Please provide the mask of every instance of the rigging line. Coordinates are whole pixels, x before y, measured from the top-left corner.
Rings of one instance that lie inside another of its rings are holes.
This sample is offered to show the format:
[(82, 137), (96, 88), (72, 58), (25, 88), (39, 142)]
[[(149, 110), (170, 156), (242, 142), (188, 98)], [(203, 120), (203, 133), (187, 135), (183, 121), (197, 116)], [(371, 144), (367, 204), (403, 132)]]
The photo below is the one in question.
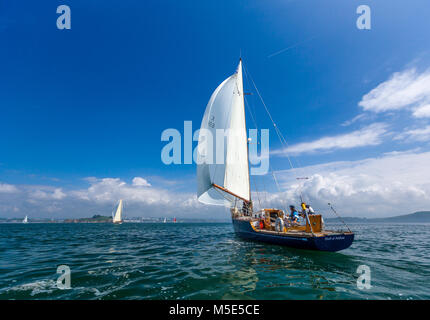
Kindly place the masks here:
[[(248, 110), (250, 115), (252, 119), (256, 129), (258, 130), (258, 125), (255, 119), (256, 118), (254, 115), (255, 111), (251, 110), (253, 109), (253, 105), (250, 103), (246, 97), (244, 95), (245, 101), (248, 106), (247, 110)], [(259, 203), (260, 207), (260, 209), (262, 208), (260, 200), (260, 193), (257, 189), (257, 185), (256, 178), (253, 178), (253, 182), (256, 190)], [(249, 80), (245, 71), (245, 77), (248, 84), (249, 86)], [(264, 194), (264, 195), (266, 203), (267, 203), (267, 196), (265, 191)], [(263, 184), (263, 190), (266, 190), (264, 183)]]
[(264, 198), (266, 203), (268, 203), (267, 196), (267, 188), (265, 182), (264, 175), (261, 179), (262, 181), (264, 193)]
[[(259, 129), (258, 125), (255, 119), (256, 117), (254, 116), (255, 110), (253, 110), (253, 106), (248, 100), (246, 97), (247, 96), (244, 96), (246, 104), (250, 107), (248, 108), (247, 108), (250, 114), (254, 124), (257, 130)], [(265, 200), (264, 200), (267, 204), (267, 189), (264, 183), (264, 178), (262, 178), (263, 182), (263, 190)], [(254, 183), (256, 190), (257, 188), (257, 180), (258, 179), (254, 178)], [(260, 191), (259, 193), (257, 189), (257, 194), (260, 205), (260, 209), (262, 208), (261, 205), (259, 197)], [(249, 80), (246, 73), (245, 72), (245, 77), (248, 84), (249, 86)]]
[[(245, 97), (245, 101), (246, 103), (249, 107), (249, 112), (256, 128), (258, 131), (258, 125), (253, 115), (253, 111), (251, 109), (251, 105)], [(260, 193), (257, 189), (257, 186), (256, 179), (253, 179), (253, 181), (257, 194), (258, 200), (261, 208)], [(265, 191), (264, 193), (265, 201), (268, 205), (267, 196), (267, 189), (264, 183), (264, 178), (263, 180), (263, 188)], [(272, 175), (273, 175), (273, 171), (270, 166), (270, 163), (269, 165), (269, 170), (272, 171)], [(247, 77), (246, 72), (245, 74), (246, 78), (249, 85), (249, 80)], [(281, 193), (279, 186), (278, 187), (278, 192)]]
[(336, 211), (331, 204), (332, 203), (328, 203), (328, 205), (331, 209), (338, 217), (340, 219), (350, 232), (352, 232), (349, 227), (340, 216)]
[[(286, 140), (283, 136), (276, 124), (271, 114), (268, 109), (267, 105), (265, 104), (264, 100), (261, 95), (252, 77), (245, 66), (243, 66), (244, 71), (245, 69), (245, 74), (248, 76), (252, 83), (269, 117), (274, 127), (279, 139), (280, 139), (281, 145), (284, 145), (284, 142), (286, 142)], [(292, 169), (294, 169), (294, 167), (288, 154), (286, 154), (289, 162)]]
[[(246, 104), (248, 105), (248, 107), (247, 109), (250, 115), (257, 130), (259, 128), (254, 116), (254, 112), (252, 109), (253, 106), (252, 105), (245, 96), (244, 96)], [(261, 208), (260, 196), (260, 192), (257, 189), (257, 185), (256, 178), (253, 179), (254, 185), (256, 190), (259, 203)], [(264, 195), (266, 203), (267, 203), (267, 195), (265, 191), (264, 194)], [(245, 72), (245, 77), (249, 85), (249, 80), (246, 75), (246, 73)], [(266, 188), (263, 181), (263, 190), (267, 191), (266, 190)]]
[[(248, 108), (246, 108), (248, 111), (250, 115), (257, 130), (258, 130), (258, 126), (252, 111), (251, 109), (251, 105), (246, 98), (246, 96), (243, 97), (245, 98), (244, 100), (246, 104), (247, 106), (248, 104)], [(258, 190), (257, 185), (256, 178), (253, 178), (254, 187), (255, 187), (257, 195), (257, 197), (260, 207), (261, 207), (260, 195)], [(248, 158), (249, 156), (249, 141), (248, 143)], [(251, 178), (251, 175), (250, 176)]]
[(251, 109), (251, 105), (248, 101), (248, 100), (245, 95), (244, 98), (244, 99), (246, 103), (249, 107), (247, 109), (256, 128), (257, 129), (258, 129), (258, 125), (257, 124), (252, 110)]
[[(246, 95), (244, 95), (244, 101), (248, 107), (247, 109), (251, 117), (255, 127), (258, 131), (259, 128), (258, 125), (256, 121), (256, 117), (254, 115), (255, 111), (253, 110), (253, 106), (248, 100), (246, 97)], [(254, 187), (255, 187), (257, 195), (257, 198), (260, 206), (260, 210), (262, 208), (261, 206), (260, 195), (259, 191), (258, 191), (256, 178), (253, 178)], [(245, 78), (250, 88), (249, 80), (245, 71)], [(248, 143), (248, 157), (249, 155), (249, 141)]]
[[(281, 143), (283, 146), (285, 142), (286, 144), (286, 140), (278, 128), (270, 113), (268, 108), (267, 108), (266, 104), (263, 99), (254, 81), (244, 65), (243, 64), (243, 68), (245, 71), (246, 78), (251, 80), (256, 91), (270, 119), (271, 120), (276, 133)], [(288, 153), (287, 156), (289, 162), (292, 169), (294, 169), (294, 167), (289, 156), (288, 157)], [(272, 169), (272, 175), (275, 173)]]
[[(286, 150), (288, 146), (288, 144), (284, 136), (276, 124), (274, 120), (257, 87), (251, 75), (247, 70), (247, 69), (243, 63), (243, 69), (244, 69), (247, 80), (250, 79), (263, 105), (275, 129), (275, 131), (279, 138), (282, 146), (284, 146), (285, 151)], [(279, 192), (281, 192), (275, 174), (273, 170), (270, 170), (273, 172), (271, 172), (277, 186)], [(286, 154), (289, 163), (292, 169), (294, 170), (296, 169), (293, 165), (290, 157), (287, 152)], [(299, 193), (300, 193), (300, 197), (303, 202), (303, 195), (300, 188)], [(298, 165), (298, 167), (301, 167), (300, 162), (295, 158), (296, 161)], [(339, 217), (346, 226), (347, 227), (349, 231), (351, 231), (344, 221)], [(337, 214), (333, 207), (329, 204), (332, 210)], [(271, 168), (271, 165), (269, 165), (269, 168)]]
[[(244, 95), (244, 98), (246, 102), (249, 106), (249, 111), (251, 115), (251, 117), (253, 121), (256, 128), (257, 129), (258, 129), (258, 125), (255, 119), (257, 118), (253, 115), (256, 114), (254, 106), (252, 103), (250, 103), (246, 97), (246, 95)], [(251, 87), (249, 80), (248, 76), (245, 69), (245, 78), (248, 86)]]
[(280, 198), (281, 206), (282, 204), (284, 208), (284, 212), (287, 213), (286, 207), (287, 209), (286, 203), (287, 202), (283, 200), (282, 193), (280, 189), (280, 187), (277, 180), (275, 175), (274, 175), (273, 171), (271, 172), (276, 185), (278, 190), (280, 194)]
[[(270, 119), (271, 120), (282, 146), (284, 146), (285, 151), (286, 150), (288, 146), (288, 144), (285, 138), (280, 130), (274, 121), (273, 117), (272, 117), (270, 112), (261, 95), (251, 75), (245, 66), (243, 64), (243, 68), (245, 71), (246, 76), (251, 80), (254, 87), (266, 111)], [(290, 157), (287, 152), (286, 154), (289, 163), (292, 169), (294, 170), (296, 169), (293, 165)], [(303, 200), (303, 196), (300, 191), (301, 200), (302, 198)], [(272, 171), (272, 175), (274, 176), (274, 174)]]
[[(277, 181), (275, 176), (274, 175), (274, 171), (271, 165), (269, 163), (269, 171), (271, 171), (271, 173), (274, 179), (279, 193), (281, 193), (282, 192)], [(248, 101), (245, 96), (245, 99), (246, 103), (250, 106), (249, 109), (252, 118), (257, 129), (258, 129), (258, 126), (254, 117), (253, 116), (252, 112), (250, 103)], [(243, 63), (243, 68), (245, 72), (245, 77), (248, 84), (250, 86), (249, 80), (250, 76), (246, 69), (245, 65)], [(263, 101), (261, 95), (258, 93), (262, 102), (265, 107), (268, 114), (272, 121), (272, 123), (274, 123), (272, 118), (266, 106)], [(268, 203), (267, 198), (267, 189), (264, 187), (266, 191), (265, 195), (266, 203)], [(282, 141), (281, 138), (278, 133), (278, 137), (280, 140), (282, 145)], [(258, 90), (255, 85), (255, 82), (254, 84), (254, 88), (258, 91)], [(275, 128), (275, 130), (277, 129), (276, 124), (274, 124)], [(294, 168), (291, 163), (291, 160), (290, 163), (293, 168)]]
[[(248, 71), (246, 67), (243, 63), (243, 68), (245, 72), (245, 77), (249, 84), (250, 79), (270, 119), (275, 129), (275, 131), (280, 141), (282, 146), (287, 150), (288, 144), (284, 136), (278, 127), (275, 122), (256, 85), (252, 77)], [(270, 170), (276, 185), (279, 193), (281, 194), (282, 192), (280, 188), (279, 184), (276, 178), (275, 173), (271, 165), (269, 163), (269, 170)], [(290, 156), (286, 153), (287, 158), (292, 169), (294, 170), (296, 169), (293, 165)], [(281, 202), (284, 206), (285, 213), (286, 212), (286, 206), (285, 201), (281, 200)], [(303, 200), (303, 196), (300, 189), (299, 191), (301, 200), (302, 198)], [(281, 199), (283, 199), (282, 197), (281, 195)], [(256, 127), (258, 128), (257, 124)]]
[(255, 179), (256, 180), (255, 178), (252, 178), (252, 180), (254, 184), (255, 189), (257, 194), (257, 198), (259, 205), (260, 209), (262, 209), (260, 198), (260, 197), (257, 187)]

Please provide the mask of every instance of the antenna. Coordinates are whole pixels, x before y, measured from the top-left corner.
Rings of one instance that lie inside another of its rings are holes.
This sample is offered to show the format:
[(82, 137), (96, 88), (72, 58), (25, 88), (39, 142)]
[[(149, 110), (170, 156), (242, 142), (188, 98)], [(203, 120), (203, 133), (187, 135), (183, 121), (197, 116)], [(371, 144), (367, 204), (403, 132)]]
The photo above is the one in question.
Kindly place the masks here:
[[(302, 203), (304, 202), (303, 200), (303, 196), (301, 188), (301, 185), (299, 190), (300, 196), (300, 198)], [(307, 180), (310, 178), (308, 177), (298, 177), (295, 179), (300, 180)]]

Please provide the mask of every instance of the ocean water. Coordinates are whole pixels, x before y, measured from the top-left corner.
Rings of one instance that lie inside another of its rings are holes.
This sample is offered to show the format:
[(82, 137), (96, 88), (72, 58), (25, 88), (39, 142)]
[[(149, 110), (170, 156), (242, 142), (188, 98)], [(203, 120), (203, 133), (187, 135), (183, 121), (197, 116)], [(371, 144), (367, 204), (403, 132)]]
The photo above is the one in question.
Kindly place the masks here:
[[(231, 223), (209, 224), (144, 224), (134, 223), (118, 225), (105, 224), (0, 224), (0, 299), (430, 299), (430, 224), (351, 224), (351, 229), (356, 232), (356, 239), (350, 248), (337, 253), (307, 251), (241, 240), (235, 236)], [(55, 282), (59, 276), (56, 272), (59, 265), (68, 265), (71, 271), (71, 288), (60, 290)], [(370, 269), (371, 288), (362, 290), (357, 287), (357, 269), (359, 265), (367, 265)]]

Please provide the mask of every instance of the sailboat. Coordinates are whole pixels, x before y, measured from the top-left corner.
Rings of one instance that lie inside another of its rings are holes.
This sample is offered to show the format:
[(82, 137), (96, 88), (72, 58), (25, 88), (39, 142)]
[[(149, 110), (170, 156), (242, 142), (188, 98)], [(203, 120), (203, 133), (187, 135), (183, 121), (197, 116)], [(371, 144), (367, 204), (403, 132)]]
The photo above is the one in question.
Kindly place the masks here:
[[(231, 214), (234, 231), (240, 238), (297, 248), (325, 251), (338, 251), (349, 247), (353, 243), (354, 235), (351, 231), (332, 231), (324, 229), (321, 214), (309, 214), (302, 210), (306, 220), (306, 225), (298, 225), (289, 219), (289, 215), (280, 209), (271, 208), (254, 211), (251, 196), (248, 151), (248, 141), (246, 131), (245, 109), (242, 72), (242, 59), (240, 59), (236, 72), (221, 83), (213, 93), (208, 103), (202, 120), (197, 151), (197, 193), (199, 202), (209, 205), (220, 205), (230, 207)], [(219, 129), (228, 130), (224, 137), (224, 149), (216, 158), (224, 158), (222, 165), (217, 161), (211, 151), (218, 142), (208, 146), (209, 137), (217, 137), (216, 133)]]
[(167, 221), (166, 217), (165, 219), (164, 217), (163, 223), (166, 223)]
[(122, 217), (123, 205), (123, 201), (122, 198), (119, 202), (115, 215), (113, 217), (113, 223), (116, 224), (122, 224), (123, 222)]
[(28, 216), (26, 215), (22, 222), (23, 223), (28, 223)]

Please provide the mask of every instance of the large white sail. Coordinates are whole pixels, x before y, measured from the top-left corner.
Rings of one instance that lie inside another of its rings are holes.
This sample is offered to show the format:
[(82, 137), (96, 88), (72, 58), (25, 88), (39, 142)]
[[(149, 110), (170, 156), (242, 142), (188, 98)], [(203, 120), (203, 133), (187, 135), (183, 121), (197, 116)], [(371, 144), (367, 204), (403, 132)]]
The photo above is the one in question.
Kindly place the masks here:
[(122, 222), (122, 217), (123, 203), (122, 198), (119, 202), (115, 215), (113, 219), (114, 224), (115, 223), (120, 222)]
[[(240, 60), (237, 72), (221, 83), (211, 96), (202, 121), (197, 152), (198, 201), (206, 204), (230, 206), (236, 197), (245, 200), (250, 200), (248, 157), (243, 91), (242, 70), (242, 64)], [(216, 135), (218, 128), (224, 130), (225, 136)]]

